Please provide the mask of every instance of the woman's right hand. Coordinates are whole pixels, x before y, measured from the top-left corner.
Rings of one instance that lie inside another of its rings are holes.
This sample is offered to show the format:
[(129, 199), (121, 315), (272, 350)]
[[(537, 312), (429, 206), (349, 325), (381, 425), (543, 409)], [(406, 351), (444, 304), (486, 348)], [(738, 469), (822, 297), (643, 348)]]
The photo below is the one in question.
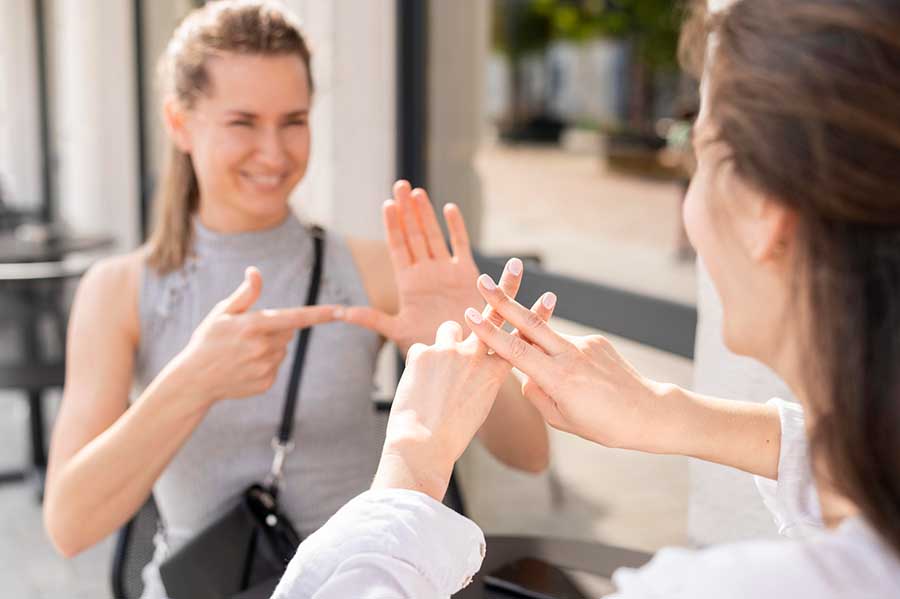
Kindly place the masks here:
[(206, 407), (221, 399), (247, 397), (260, 394), (272, 386), (296, 330), (335, 320), (335, 313), (339, 306), (329, 305), (249, 311), (260, 295), (263, 277), (255, 267), (246, 269), (244, 281), (231, 295), (218, 303), (194, 331), (188, 344), (173, 361), (173, 367), (183, 372), (188, 383), (191, 396), (196, 398)]
[(666, 430), (664, 392), (667, 387), (644, 377), (622, 358), (607, 339), (599, 335), (579, 337), (563, 335), (553, 330), (549, 324), (511, 298), (485, 274), (478, 279), (478, 287), (485, 300), (502, 318), (518, 329), (518, 335), (511, 335), (487, 320), (476, 322), (467, 317), (467, 323), (474, 334), (499, 355), (526, 375), (522, 389), (523, 395), (532, 402), (551, 426), (607, 446), (660, 452), (668, 447), (663, 440)]

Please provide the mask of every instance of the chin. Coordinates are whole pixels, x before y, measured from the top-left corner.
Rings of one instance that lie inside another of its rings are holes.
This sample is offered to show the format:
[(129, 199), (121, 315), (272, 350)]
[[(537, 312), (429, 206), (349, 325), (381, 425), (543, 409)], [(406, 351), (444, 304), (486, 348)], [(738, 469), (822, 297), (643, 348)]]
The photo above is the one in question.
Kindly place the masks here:
[(728, 350), (736, 355), (745, 356), (751, 356), (752, 352), (747, 341), (747, 335), (741, 334), (740, 327), (737, 326), (726, 317), (723, 317), (722, 334), (723, 343)]
[(244, 193), (236, 198), (236, 204), (239, 211), (246, 215), (255, 219), (268, 221), (277, 219), (284, 216), (289, 210), (289, 196), (282, 192), (281, 193), (257, 194), (248, 194)]

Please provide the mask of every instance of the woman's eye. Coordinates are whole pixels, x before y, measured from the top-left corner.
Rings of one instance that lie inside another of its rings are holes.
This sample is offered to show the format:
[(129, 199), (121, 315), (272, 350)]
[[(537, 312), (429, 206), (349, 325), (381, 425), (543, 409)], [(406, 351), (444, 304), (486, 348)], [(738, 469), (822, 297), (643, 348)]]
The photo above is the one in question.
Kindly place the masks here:
[(286, 126), (306, 126), (307, 124), (307, 120), (303, 119), (297, 119), (295, 120), (287, 121)]
[(242, 127), (251, 127), (252, 125), (253, 124), (249, 121), (245, 120), (236, 120), (238, 121), (233, 121), (229, 123), (228, 122), (229, 126)]

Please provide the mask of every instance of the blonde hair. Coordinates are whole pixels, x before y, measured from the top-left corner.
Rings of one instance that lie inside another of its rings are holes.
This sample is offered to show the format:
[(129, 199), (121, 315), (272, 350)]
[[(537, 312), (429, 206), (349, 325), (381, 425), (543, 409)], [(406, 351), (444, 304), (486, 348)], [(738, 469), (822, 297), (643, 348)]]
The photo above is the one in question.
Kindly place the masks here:
[[(277, 3), (255, 0), (218, 0), (191, 12), (176, 29), (158, 65), (159, 84), (164, 97), (174, 97), (183, 108), (192, 109), (199, 97), (210, 92), (210, 81), (207, 66), (210, 57), (223, 53), (275, 55), (297, 55), (306, 66), (309, 88), (312, 93), (313, 85), (310, 67), (310, 51), (302, 34), (299, 22)], [(167, 150), (163, 179), (154, 197), (156, 211), (153, 231), (147, 243), (147, 264), (161, 273), (171, 272), (182, 266), (190, 251), (192, 240), (192, 216), (199, 207), (199, 187), (190, 154), (180, 151), (171, 141)]]

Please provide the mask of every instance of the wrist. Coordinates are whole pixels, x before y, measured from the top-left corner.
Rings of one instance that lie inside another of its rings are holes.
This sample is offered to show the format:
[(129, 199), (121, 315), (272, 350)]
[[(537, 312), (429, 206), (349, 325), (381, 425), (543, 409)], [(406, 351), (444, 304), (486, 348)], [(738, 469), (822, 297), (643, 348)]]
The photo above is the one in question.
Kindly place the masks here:
[(219, 399), (209, 387), (203, 376), (197, 375), (198, 369), (194, 367), (188, 356), (182, 353), (176, 356), (163, 370), (159, 376), (161, 386), (166, 389), (173, 395), (179, 398), (178, 403), (191, 411), (205, 412)]
[(649, 385), (653, 407), (651, 412), (653, 416), (649, 419), (652, 433), (646, 441), (646, 447), (638, 448), (639, 450), (659, 454), (684, 455), (692, 455), (693, 450), (692, 445), (704, 432), (697, 427), (698, 422), (696, 407), (690, 396), (685, 390), (674, 384), (651, 381)]
[(423, 457), (425, 453), (416, 451), (412, 448), (399, 448), (386, 446), (382, 454), (376, 474), (371, 489), (405, 489), (421, 492), (428, 495), (437, 501), (442, 502), (448, 486), (453, 464), (447, 465), (442, 463), (438, 460), (429, 460)]

